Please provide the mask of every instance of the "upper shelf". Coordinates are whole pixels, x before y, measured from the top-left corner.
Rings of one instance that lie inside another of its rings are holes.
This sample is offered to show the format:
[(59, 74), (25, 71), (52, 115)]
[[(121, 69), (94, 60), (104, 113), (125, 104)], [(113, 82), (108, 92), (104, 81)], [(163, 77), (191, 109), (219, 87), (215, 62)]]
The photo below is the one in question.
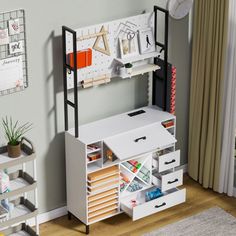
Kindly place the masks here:
[(153, 64), (146, 64), (144, 65), (138, 66), (133, 68), (131, 73), (130, 74), (126, 74), (123, 76), (118, 75), (122, 78), (126, 78), (135, 76), (144, 74), (150, 72), (155, 71), (160, 69), (161, 68), (157, 65)]
[(157, 57), (161, 54), (160, 53), (156, 51), (157, 52), (154, 52), (143, 54), (138, 55), (134, 57), (122, 58), (124, 59), (120, 58), (115, 58), (116, 61), (122, 64), (131, 63), (131, 62), (135, 62), (143, 60), (152, 58)]
[(30, 161), (34, 160), (36, 157), (35, 153), (25, 144), (24, 145), (23, 143), (22, 148), (21, 156), (16, 158), (12, 158), (8, 157), (7, 151), (7, 147), (5, 146), (0, 148), (0, 170), (3, 169), (5, 169), (14, 166)]

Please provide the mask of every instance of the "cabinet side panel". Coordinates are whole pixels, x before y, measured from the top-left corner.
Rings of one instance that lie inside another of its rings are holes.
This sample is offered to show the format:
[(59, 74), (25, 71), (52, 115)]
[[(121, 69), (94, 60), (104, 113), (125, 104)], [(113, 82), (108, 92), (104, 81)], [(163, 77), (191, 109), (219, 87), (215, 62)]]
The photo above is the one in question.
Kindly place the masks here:
[(81, 221), (87, 225), (87, 207), (86, 184), (86, 156), (85, 158), (86, 152), (86, 146), (73, 136), (67, 132), (65, 133), (66, 151), (66, 172), (67, 194), (67, 207), (69, 211)]

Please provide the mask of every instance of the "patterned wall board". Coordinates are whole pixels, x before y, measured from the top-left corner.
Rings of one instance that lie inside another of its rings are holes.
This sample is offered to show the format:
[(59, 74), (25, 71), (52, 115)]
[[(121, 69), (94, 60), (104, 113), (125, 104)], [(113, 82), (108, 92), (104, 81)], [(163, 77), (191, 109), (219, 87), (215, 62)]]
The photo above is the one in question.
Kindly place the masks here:
[[(25, 17), (25, 13), (23, 9), (11, 11), (8, 12), (0, 13), (0, 29), (2, 34), (7, 28), (8, 34), (8, 43), (4, 44), (1, 43), (0, 48), (0, 62), (3, 64), (7, 62), (13, 62), (18, 61), (22, 76), (22, 80), (15, 83), (13, 87), (6, 84), (8, 78), (0, 78), (0, 96), (5, 95), (24, 90), (24, 88), (28, 87), (27, 59), (26, 48), (26, 38)], [(11, 29), (9, 28), (11, 23)], [(2, 38), (5, 35), (1, 35)]]
[[(115, 58), (120, 58), (119, 39), (124, 33), (130, 30), (135, 31), (149, 27), (153, 29), (154, 23), (154, 13), (146, 13), (139, 15), (121, 19), (96, 25), (80, 28), (75, 30), (77, 35), (77, 39), (88, 35), (92, 35), (100, 32), (103, 25), (107, 33), (107, 38), (109, 45), (111, 54), (110, 56), (100, 52), (93, 49), (92, 52), (92, 65), (78, 70), (78, 81), (80, 81), (92, 78), (98, 77), (105, 74), (115, 77), (117, 74), (117, 63)], [(89, 48), (93, 48), (93, 46), (96, 40), (96, 37), (92, 37), (92, 38), (84, 40), (77, 40), (77, 50), (81, 50)], [(67, 33), (66, 38), (66, 48), (67, 54), (73, 52), (72, 35), (69, 33)], [(73, 88), (73, 71), (71, 74), (67, 73), (68, 89)], [(100, 48), (104, 47), (102, 39), (100, 41)]]

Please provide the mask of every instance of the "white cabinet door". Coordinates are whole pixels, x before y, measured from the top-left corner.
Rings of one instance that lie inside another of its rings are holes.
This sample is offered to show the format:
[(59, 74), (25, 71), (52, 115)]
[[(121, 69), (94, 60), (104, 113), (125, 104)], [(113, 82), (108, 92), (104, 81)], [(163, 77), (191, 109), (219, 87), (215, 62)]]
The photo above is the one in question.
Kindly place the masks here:
[(104, 142), (114, 153), (120, 160), (124, 160), (129, 158), (135, 156), (161, 148), (175, 143), (176, 140), (160, 123), (156, 124), (137, 129), (118, 135), (105, 139)]

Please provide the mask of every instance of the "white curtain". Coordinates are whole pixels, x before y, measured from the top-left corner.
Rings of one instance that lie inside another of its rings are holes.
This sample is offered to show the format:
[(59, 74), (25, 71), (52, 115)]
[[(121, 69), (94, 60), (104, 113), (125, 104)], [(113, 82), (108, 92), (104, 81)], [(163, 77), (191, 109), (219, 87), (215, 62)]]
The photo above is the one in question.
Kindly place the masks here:
[(229, 15), (229, 21), (227, 55), (226, 65), (225, 72), (225, 86), (223, 106), (223, 131), (221, 161), (220, 173), (219, 190), (220, 193), (225, 193), (230, 196), (235, 196), (234, 187), (234, 174), (235, 168), (234, 164), (235, 160), (234, 155), (235, 137), (236, 123), (236, 0), (230, 0)]

